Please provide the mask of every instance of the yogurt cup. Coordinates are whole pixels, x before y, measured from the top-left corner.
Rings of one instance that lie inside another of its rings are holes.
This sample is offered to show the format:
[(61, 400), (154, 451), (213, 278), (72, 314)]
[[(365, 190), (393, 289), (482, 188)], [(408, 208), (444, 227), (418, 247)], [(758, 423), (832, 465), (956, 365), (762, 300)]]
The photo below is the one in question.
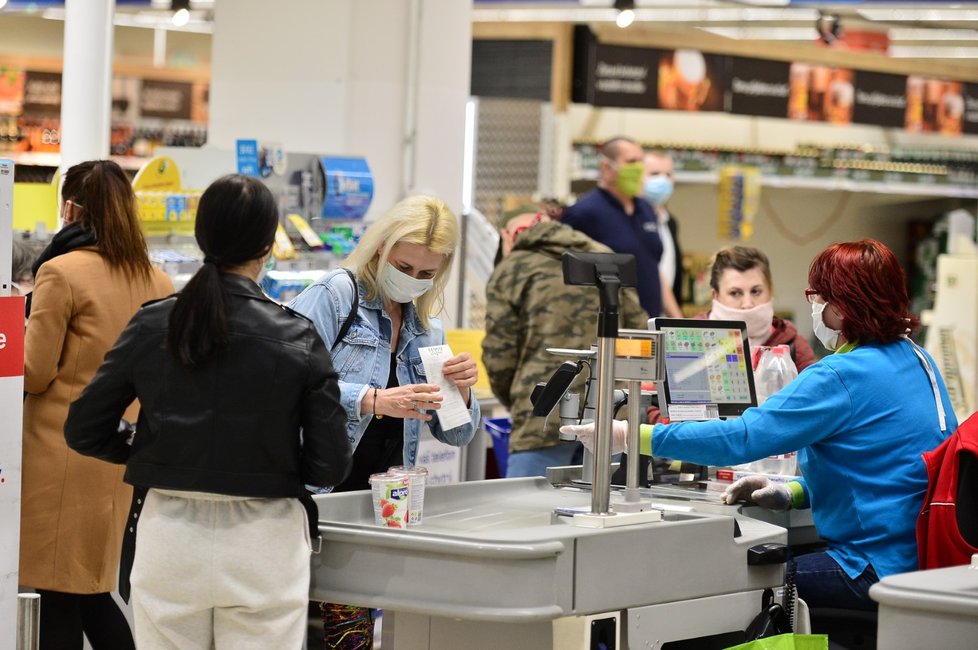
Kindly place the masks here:
[(409, 520), (410, 486), (410, 477), (402, 475), (394, 475), (387, 473), (372, 474), (369, 478), (371, 487), (375, 521), (376, 525), (394, 528), (406, 528)]
[(425, 488), (428, 472), (426, 468), (417, 466), (413, 467), (407, 466), (394, 466), (388, 469), (388, 473), (397, 476), (408, 477), (410, 481), (411, 493), (409, 508), (409, 514), (408, 525), (413, 526), (421, 524), (423, 519), (423, 509)]

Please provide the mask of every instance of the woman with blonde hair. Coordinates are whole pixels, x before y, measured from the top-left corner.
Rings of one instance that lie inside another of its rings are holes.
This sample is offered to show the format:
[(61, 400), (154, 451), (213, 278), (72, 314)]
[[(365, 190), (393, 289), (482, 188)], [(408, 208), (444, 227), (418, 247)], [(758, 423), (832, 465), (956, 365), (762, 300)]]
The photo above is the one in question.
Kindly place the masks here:
[(421, 194), (402, 200), (369, 227), (341, 269), (333, 270), (296, 297), (289, 306), (312, 320), (326, 345), (331, 348), (334, 365), (340, 377), (341, 400), (347, 415), (347, 434), (355, 450), (352, 474), (333, 491), (369, 489), (369, 476), (393, 465), (415, 465), (423, 422), (428, 424), (435, 438), (452, 446), (463, 446), (473, 438), (480, 416), (479, 406), (470, 389), (477, 379), (477, 365), (469, 353), (459, 353), (445, 362), (442, 374), (458, 388), (470, 411), (471, 422), (448, 430), (440, 426), (437, 413), (444, 398), (437, 385), (428, 382), (418, 349), (446, 343), (442, 323), (432, 315), (442, 307), (445, 287), (460, 237), (457, 219), (442, 200)]
[[(83, 632), (95, 650), (133, 648), (133, 642), (127, 622), (111, 597), (116, 581), (122, 535), (132, 491), (122, 480), (123, 468), (73, 452), (66, 445), (63, 429), (70, 404), (92, 380), (104, 357), (142, 303), (169, 295), (174, 289), (168, 276), (151, 265), (138, 217), (135, 196), (128, 177), (115, 162), (101, 160), (79, 163), (66, 171), (62, 189), (61, 215), (64, 225), (35, 263), (36, 280), (25, 338), (23, 457), (20, 558), (20, 583), (41, 593), (40, 648), (81, 648)], [(134, 421), (139, 405), (132, 404), (123, 417)]]
[[(330, 272), (295, 298), (289, 306), (310, 318), (331, 353), (340, 381), (341, 403), (347, 414), (347, 435), (354, 449), (352, 472), (334, 491), (369, 490), (369, 476), (395, 465), (415, 465), (424, 422), (438, 441), (460, 447), (472, 440), (480, 419), (479, 404), (470, 391), (477, 379), (477, 365), (467, 351), (449, 358), (443, 366), (443, 376), (457, 387), (469, 410), (470, 422), (447, 430), (439, 424), (438, 411), (444, 398), (437, 385), (429, 382), (418, 349), (446, 343), (441, 322), (431, 314), (442, 306), (444, 291), (460, 237), (457, 219), (444, 202), (434, 197), (420, 195), (403, 199), (368, 228), (342, 268)], [(347, 650), (372, 648), (373, 623), (367, 608), (323, 603), (326, 647)]]

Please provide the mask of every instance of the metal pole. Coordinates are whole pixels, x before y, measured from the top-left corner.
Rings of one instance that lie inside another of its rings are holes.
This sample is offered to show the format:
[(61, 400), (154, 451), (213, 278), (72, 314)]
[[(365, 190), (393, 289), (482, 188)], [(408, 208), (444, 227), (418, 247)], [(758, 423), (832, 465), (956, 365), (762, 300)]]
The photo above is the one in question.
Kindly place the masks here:
[(599, 337), (597, 358), (598, 370), (598, 396), (596, 418), (596, 435), (594, 457), (594, 479), (592, 483), (592, 501), (591, 514), (608, 514), (610, 510), (610, 473), (614, 383), (615, 337)]
[(628, 386), (628, 417), (629, 429), (627, 443), (627, 466), (625, 500), (629, 502), (639, 500), (639, 474), (640, 458), (639, 429), (641, 422), (641, 381), (631, 380)]
[[(588, 378), (585, 389), (586, 399), (583, 415), (582, 423), (596, 423), (596, 408), (598, 399), (597, 382), (597, 375), (592, 373), (597, 372), (597, 345), (593, 345), (592, 348), (595, 353), (595, 359), (593, 368), (589, 372), (590, 376)], [(594, 479), (594, 454), (585, 448), (583, 452), (582, 469), (581, 480), (586, 483), (591, 484), (593, 489)]]
[(37, 650), (39, 646), (39, 629), (40, 595), (35, 593), (18, 594), (17, 607), (17, 625), (15, 643), (16, 650)]

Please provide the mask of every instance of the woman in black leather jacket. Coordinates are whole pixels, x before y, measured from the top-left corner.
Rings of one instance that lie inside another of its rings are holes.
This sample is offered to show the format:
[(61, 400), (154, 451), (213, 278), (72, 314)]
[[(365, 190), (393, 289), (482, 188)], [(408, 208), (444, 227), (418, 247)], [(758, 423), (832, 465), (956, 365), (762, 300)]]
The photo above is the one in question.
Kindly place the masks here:
[[(131, 579), (137, 647), (246, 647), (260, 637), (264, 648), (301, 648), (306, 628), (311, 549), (318, 519), (306, 486), (333, 486), (345, 478), (352, 459), (335, 372), (328, 352), (311, 322), (268, 299), (255, 283), (270, 253), (279, 214), (270, 191), (256, 179), (231, 174), (216, 181), (200, 197), (195, 234), (206, 260), (181, 293), (144, 306), (132, 320), (81, 397), (72, 404), (64, 432), (69, 445), (78, 452), (127, 466), (125, 480), (136, 487), (123, 555), (132, 554), (137, 521), (140, 543), (135, 547)], [(136, 398), (142, 405), (131, 447), (116, 428), (123, 411)]]

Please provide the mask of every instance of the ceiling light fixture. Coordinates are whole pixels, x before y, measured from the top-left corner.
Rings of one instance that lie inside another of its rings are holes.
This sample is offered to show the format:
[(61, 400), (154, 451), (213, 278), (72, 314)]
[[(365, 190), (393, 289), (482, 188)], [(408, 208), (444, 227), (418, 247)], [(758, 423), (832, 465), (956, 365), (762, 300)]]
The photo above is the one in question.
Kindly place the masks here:
[(190, 16), (189, 8), (190, 0), (172, 0), (171, 4), (171, 8), (174, 12), (171, 19), (174, 26), (181, 27), (185, 26), (189, 22)]
[(618, 27), (623, 29), (631, 25), (635, 18), (635, 0), (615, 0), (614, 7), (618, 12), (616, 19), (616, 23)]
[(820, 12), (815, 27), (818, 32), (820, 40), (827, 45), (831, 45), (841, 37), (841, 33), (840, 16), (832, 14), (824, 14)]

